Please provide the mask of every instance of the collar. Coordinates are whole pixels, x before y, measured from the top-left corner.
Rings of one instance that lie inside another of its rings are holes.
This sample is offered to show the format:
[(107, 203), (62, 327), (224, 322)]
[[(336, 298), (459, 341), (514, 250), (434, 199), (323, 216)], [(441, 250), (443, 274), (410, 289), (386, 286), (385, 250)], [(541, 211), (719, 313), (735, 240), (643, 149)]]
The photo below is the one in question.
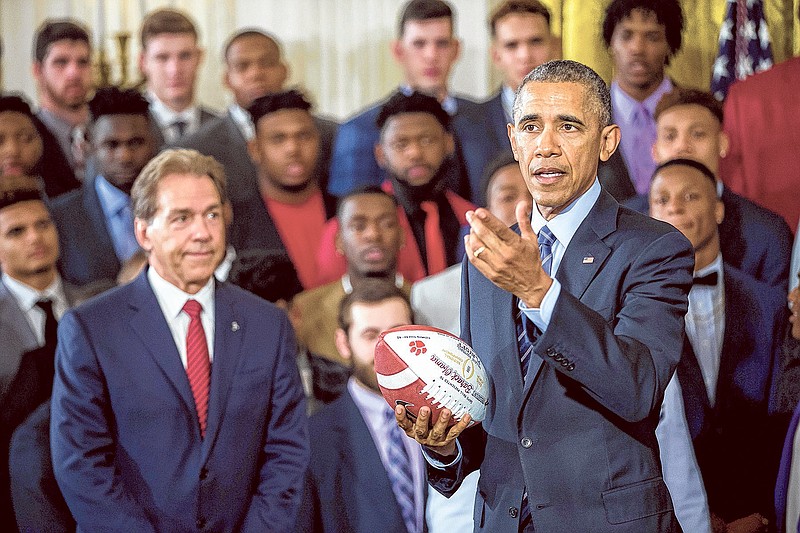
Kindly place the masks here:
[(150, 110), (158, 122), (163, 128), (171, 125), (178, 120), (182, 120), (188, 124), (193, 124), (199, 116), (199, 109), (196, 105), (192, 105), (179, 113), (171, 109), (158, 99), (159, 98), (149, 90), (146, 95), (150, 103)]
[(66, 299), (61, 278), (57, 274), (54, 281), (46, 288), (41, 292), (26, 284), (10, 277), (7, 273), (2, 273), (2, 281), (17, 302), (20, 308), (25, 312), (30, 311), (40, 299), (49, 299), (55, 302), (62, 302), (66, 308)]
[[(346, 295), (352, 293), (353, 289), (351, 281), (349, 274), (344, 274), (341, 279), (341, 284)], [(404, 284), (404, 278), (399, 272), (395, 274), (395, 286), (400, 289), (402, 289)]]
[(378, 393), (366, 387), (358, 382), (355, 378), (351, 376), (348, 381), (347, 386), (348, 390), (363, 416), (372, 420), (384, 420), (385, 414), (391, 408), (383, 397)]
[(214, 272), (214, 277), (220, 281), (226, 281), (237, 255), (236, 250), (232, 245), (228, 245), (226, 249), (226, 254), (223, 260)]
[[(451, 94), (447, 94), (444, 99), (440, 101), (440, 104), (445, 111), (448, 115), (453, 116), (457, 114), (458, 108), (458, 101)], [(405, 96), (409, 96), (415, 91), (411, 86), (407, 84), (402, 84), (399, 89)]]
[(720, 253), (710, 264), (698, 270), (695, 270), (693, 276), (696, 277), (701, 277), (711, 273), (716, 272), (718, 276), (722, 276), (723, 274), (722, 270), (723, 262), (722, 254)]
[(723, 182), (718, 179), (716, 182), (716, 190), (718, 198), (721, 198), (724, 191), (724, 186)]
[(183, 291), (171, 283), (167, 281), (157, 273), (155, 268), (148, 267), (147, 272), (147, 277), (159, 303), (161, 308), (169, 321), (177, 317), (182, 311), (184, 305), (188, 299), (193, 299), (198, 301), (201, 305), (204, 312), (208, 312), (212, 307), (214, 303), (214, 295), (215, 279), (212, 275), (203, 288), (202, 288), (195, 294), (190, 294)]
[(516, 91), (504, 84), (501, 88), (500, 94), (501, 98), (501, 102), (505, 113), (506, 119), (511, 123), (513, 116), (513, 105), (516, 94)]
[(131, 205), (131, 200), (129, 196), (122, 191), (111, 184), (102, 176), (98, 174), (94, 184), (100, 204), (106, 218), (111, 218), (117, 216), (121, 210)]
[(246, 140), (249, 141), (255, 137), (255, 129), (250, 114), (240, 106), (234, 103), (229, 108), (229, 113), (232, 119)]
[(651, 95), (647, 97), (644, 101), (640, 102), (629, 95), (621, 88), (616, 80), (612, 81), (610, 92), (611, 92), (612, 106), (615, 117), (626, 123), (632, 122), (634, 112), (638, 107), (643, 105), (648, 111), (652, 118), (654, 115), (656, 106), (663, 95), (669, 92), (673, 89), (673, 84), (669, 78), (665, 76), (661, 83)]
[(547, 221), (537, 209), (533, 209), (531, 220), (532, 229), (538, 234), (543, 226), (547, 225), (560, 244), (566, 248), (579, 227), (597, 201), (602, 190), (598, 179), (596, 177), (591, 187), (551, 220)]

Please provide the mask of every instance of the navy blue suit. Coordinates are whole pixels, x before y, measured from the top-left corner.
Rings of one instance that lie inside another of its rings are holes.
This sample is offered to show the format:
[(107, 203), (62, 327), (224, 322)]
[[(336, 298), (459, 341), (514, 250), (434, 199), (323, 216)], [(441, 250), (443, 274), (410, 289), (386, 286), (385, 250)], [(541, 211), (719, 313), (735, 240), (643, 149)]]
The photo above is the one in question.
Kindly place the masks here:
[(206, 438), (201, 438), (189, 382), (174, 340), (145, 272), (129, 284), (112, 290), (66, 313), (60, 322), (51, 418), (51, 438), (54, 472), (66, 501), (81, 530), (152, 531), (290, 531), (296, 520), (308, 458), (307, 424), (303, 391), (295, 362), (296, 348), (292, 328), (284, 312), (263, 300), (230, 284), (215, 285), (215, 332)]
[(502, 87), (493, 97), (480, 104), (487, 128), (496, 147), (495, 152), (499, 153), (504, 150), (510, 152), (511, 146), (507, 131), (507, 125), (508, 123), (502, 101)]
[[(362, 186), (369, 185), (380, 186), (388, 177), (379, 166), (374, 155), (374, 147), (378, 143), (380, 134), (376, 121), (384, 101), (381, 101), (339, 126), (339, 130), (334, 143), (328, 190), (333, 196), (341, 196)], [(469, 100), (456, 97), (458, 111), (451, 119), (450, 129), (454, 136), (456, 147), (455, 154), (445, 163), (447, 167), (445, 179), (449, 188), (461, 196), (474, 201), (480, 189), (480, 180), (485, 166), (492, 158), (494, 151), (494, 143), (486, 143), (487, 133), (480, 105)]]
[(800, 533), (800, 522), (796, 532), (786, 530), (786, 501), (789, 485), (789, 481), (790, 469), (793, 456), (793, 446), (795, 435), (800, 427), (800, 404), (798, 404), (794, 412), (786, 435), (781, 458), (780, 467), (775, 488), (775, 499), (776, 519), (777, 529), (778, 533)]
[(52, 213), (59, 235), (60, 254), (58, 266), (62, 276), (66, 281), (76, 285), (84, 285), (100, 280), (114, 281), (121, 267), (117, 257), (95, 186), (95, 177), (86, 181), (81, 188), (56, 199), (52, 205)]
[(706, 489), (710, 511), (728, 522), (757, 512), (769, 518), (772, 514), (772, 499), (782, 435), (775, 437), (768, 414), (770, 394), (779, 368), (777, 356), (784, 321), (785, 301), (775, 289), (725, 264), (724, 272), (725, 306), (725, 326), (714, 406), (710, 406), (708, 395), (699, 364), (690, 343), (687, 338), (677, 372), (681, 383), (687, 420)]
[(535, 339), (527, 381), (523, 383), (514, 321), (515, 301), (513, 295), (498, 288), (468, 263), (463, 271), (461, 336), (479, 354), (489, 374), (488, 412), (481, 426), (469, 429), (460, 436), (464, 459), (446, 470), (428, 469), (430, 484), (445, 495), (452, 493), (466, 474), (480, 467), (481, 472), (474, 514), (476, 531), (497, 533), (518, 532), (523, 494), (526, 487), (534, 529), (538, 533), (573, 531), (628, 533), (679, 531), (668, 490), (663, 481), (655, 431), (664, 390), (679, 360), (694, 255), (688, 241), (676, 229), (619, 206), (604, 190), (568, 245), (555, 277), (563, 285), (546, 332)]
[(370, 432), (349, 391), (345, 388), (341, 396), (331, 403), (324, 406), (310, 419), (311, 460), (307, 477), (305, 495), (298, 525), (294, 531), (321, 533), (347, 532), (352, 533), (408, 533), (388, 476)]

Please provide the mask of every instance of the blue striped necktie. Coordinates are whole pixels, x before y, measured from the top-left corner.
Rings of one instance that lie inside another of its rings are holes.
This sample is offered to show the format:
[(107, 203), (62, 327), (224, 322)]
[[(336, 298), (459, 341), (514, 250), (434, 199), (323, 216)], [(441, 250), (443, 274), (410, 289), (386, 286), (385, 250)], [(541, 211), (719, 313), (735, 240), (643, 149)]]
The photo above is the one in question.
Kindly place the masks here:
[(410, 459), (404, 443), (406, 436), (398, 426), (393, 411), (386, 411), (387, 432), (389, 437), (387, 473), (405, 524), (409, 533), (417, 533), (413, 478)]

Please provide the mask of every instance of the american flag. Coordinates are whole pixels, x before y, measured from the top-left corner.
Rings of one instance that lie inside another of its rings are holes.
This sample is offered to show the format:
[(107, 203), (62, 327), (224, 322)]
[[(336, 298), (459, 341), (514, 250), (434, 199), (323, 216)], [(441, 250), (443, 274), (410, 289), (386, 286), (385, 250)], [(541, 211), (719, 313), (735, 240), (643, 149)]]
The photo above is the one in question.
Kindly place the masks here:
[(718, 55), (714, 64), (710, 91), (720, 100), (724, 99), (731, 84), (738, 79), (743, 79), (750, 75), (769, 69), (773, 64), (769, 32), (765, 18), (762, 0), (727, 0), (726, 14), (720, 31)]

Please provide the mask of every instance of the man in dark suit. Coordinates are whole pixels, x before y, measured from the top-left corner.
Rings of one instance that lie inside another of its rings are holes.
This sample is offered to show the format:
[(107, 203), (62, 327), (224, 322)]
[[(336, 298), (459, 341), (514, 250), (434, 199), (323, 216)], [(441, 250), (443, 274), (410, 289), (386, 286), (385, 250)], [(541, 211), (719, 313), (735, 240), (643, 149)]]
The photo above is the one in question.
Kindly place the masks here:
[[(483, 168), (493, 155), (493, 144), (485, 142), (489, 135), (480, 106), (472, 101), (454, 96), (447, 87), (448, 76), (459, 55), (460, 42), (454, 35), (454, 14), (449, 4), (441, 0), (411, 0), (405, 6), (400, 17), (398, 39), (392, 42), (392, 55), (405, 74), (399, 90), (407, 95), (417, 91), (435, 97), (452, 118), (451, 129), (455, 139), (455, 152), (447, 161), (446, 182), (449, 188), (463, 197), (475, 201), (478, 191)], [(379, 142), (379, 130), (376, 121), (385, 100), (369, 107), (340, 126), (334, 145), (328, 190), (337, 197), (364, 185), (380, 185), (385, 177), (375, 158), (374, 147)]]
[(653, 146), (653, 158), (659, 163), (676, 158), (687, 158), (701, 162), (717, 176), (717, 193), (725, 208), (725, 216), (718, 229), (721, 249), (724, 262), (763, 282), (773, 286), (783, 293), (787, 294), (792, 238), (791, 229), (780, 216), (737, 194), (724, 185), (719, 172), (720, 158), (725, 158), (729, 145), (728, 136), (722, 130), (723, 111), (722, 104), (710, 93), (693, 89), (676, 88), (662, 97), (655, 110), (656, 129), (656, 141)]
[[(494, 66), (500, 71), (503, 77), (502, 84), (496, 95), (481, 104), (491, 134), (491, 138), (496, 144), (496, 151), (510, 151), (507, 129), (507, 124), (511, 122), (511, 114), (515, 92), (526, 75), (533, 69), (554, 57), (554, 42), (550, 28), (550, 12), (539, 0), (506, 0), (497, 6), (492, 12), (489, 19), (489, 28), (492, 40), (491, 55)], [(478, 205), (486, 205), (485, 197), (481, 196)]]
[(533, 210), (520, 202), (516, 212), (519, 235), (482, 208), (471, 214), (462, 292), (462, 337), (481, 356), (490, 376), (489, 412), (481, 425), (460, 435), (470, 419), (466, 416), (448, 431), (449, 413), (443, 413), (431, 429), (429, 409), (422, 408), (415, 424), (406, 419), (402, 406), (396, 409), (398, 423), (427, 447), (430, 484), (446, 495), (454, 491), (467, 473), (481, 468), (474, 515), (476, 531), (509, 532), (525, 531), (666, 532), (679, 531), (668, 490), (663, 481), (655, 432), (663, 393), (679, 359), (692, 263), (690, 243), (674, 228), (620, 207), (595, 179), (598, 160), (607, 160), (619, 143), (619, 128), (611, 122), (610, 96), (603, 80), (589, 68), (572, 61), (552, 61), (537, 68), (525, 78), (514, 103), (514, 124), (508, 127), (512, 147), (535, 203)]
[(308, 458), (307, 426), (302, 388), (295, 363), (295, 342), (286, 313), (241, 289), (214, 280), (213, 273), (225, 254), (224, 204), (226, 200), (224, 173), (217, 162), (192, 150), (166, 150), (144, 167), (132, 191), (136, 238), (148, 254), (149, 268), (134, 280), (65, 314), (60, 324), (51, 417), (51, 436), (55, 476), (80, 530), (173, 531), (289, 531), (296, 520)]
[[(224, 84), (233, 93), (234, 101), (225, 115), (203, 125), (200, 130), (179, 140), (175, 146), (195, 149), (218, 160), (224, 166), (229, 182), (229, 191), (232, 202), (238, 202), (258, 195), (257, 171), (247, 152), (247, 144), (255, 135), (255, 129), (247, 109), (257, 98), (274, 93), (283, 92), (289, 69), (283, 59), (280, 44), (270, 35), (259, 30), (248, 29), (236, 33), (228, 41), (224, 52), (225, 65)], [(314, 121), (320, 134), (320, 152), (317, 164), (317, 180), (323, 189), (327, 187), (332, 147), (337, 126), (336, 122), (314, 115)]]
[(92, 156), (96, 164), (97, 175), (89, 178), (81, 188), (58, 199), (53, 205), (53, 213), (59, 232), (62, 252), (59, 265), (62, 274), (67, 281), (79, 285), (83, 285), (100, 280), (114, 280), (121, 267), (139, 248), (133, 232), (133, 220), (129, 196), (133, 182), (143, 167), (154, 155), (157, 147), (152, 131), (147, 101), (135, 90), (121, 90), (115, 87), (99, 89), (90, 103), (92, 120), (88, 130), (88, 140)]
[(671, 159), (657, 167), (650, 190), (650, 210), (653, 217), (673, 224), (689, 239), (695, 250), (694, 284), (689, 294), (689, 307), (686, 316), (686, 339), (677, 372), (684, 400), (685, 412), (699, 467), (704, 481), (713, 523), (722, 523), (730, 531), (766, 532), (772, 519), (772, 499), (782, 435), (772, 430), (769, 414), (770, 396), (778, 370), (778, 353), (784, 321), (785, 301), (777, 290), (724, 263), (719, 244), (718, 225), (724, 216), (724, 206), (717, 196), (715, 174), (704, 165), (690, 159)]
[(146, 95), (151, 105), (153, 131), (159, 147), (175, 143), (185, 135), (198, 131), (201, 125), (217, 118), (216, 114), (195, 102), (195, 87), (198, 70), (203, 58), (203, 51), (198, 44), (198, 33), (194, 24), (185, 13), (172, 9), (159, 9), (148, 14), (143, 20), (140, 35), (139, 69), (144, 78)]
[(424, 460), (416, 443), (404, 435), (395, 422), (392, 410), (381, 395), (374, 367), (374, 353), (380, 332), (393, 327), (412, 323), (412, 312), (406, 293), (386, 279), (365, 279), (343, 298), (338, 317), (339, 327), (335, 334), (336, 346), (342, 358), (352, 361), (353, 374), (341, 396), (332, 403), (321, 408), (310, 420), (312, 458), (307, 476), (306, 491), (297, 531), (370, 533), (380, 531), (389, 533), (422, 533), (425, 527), (425, 481)]

